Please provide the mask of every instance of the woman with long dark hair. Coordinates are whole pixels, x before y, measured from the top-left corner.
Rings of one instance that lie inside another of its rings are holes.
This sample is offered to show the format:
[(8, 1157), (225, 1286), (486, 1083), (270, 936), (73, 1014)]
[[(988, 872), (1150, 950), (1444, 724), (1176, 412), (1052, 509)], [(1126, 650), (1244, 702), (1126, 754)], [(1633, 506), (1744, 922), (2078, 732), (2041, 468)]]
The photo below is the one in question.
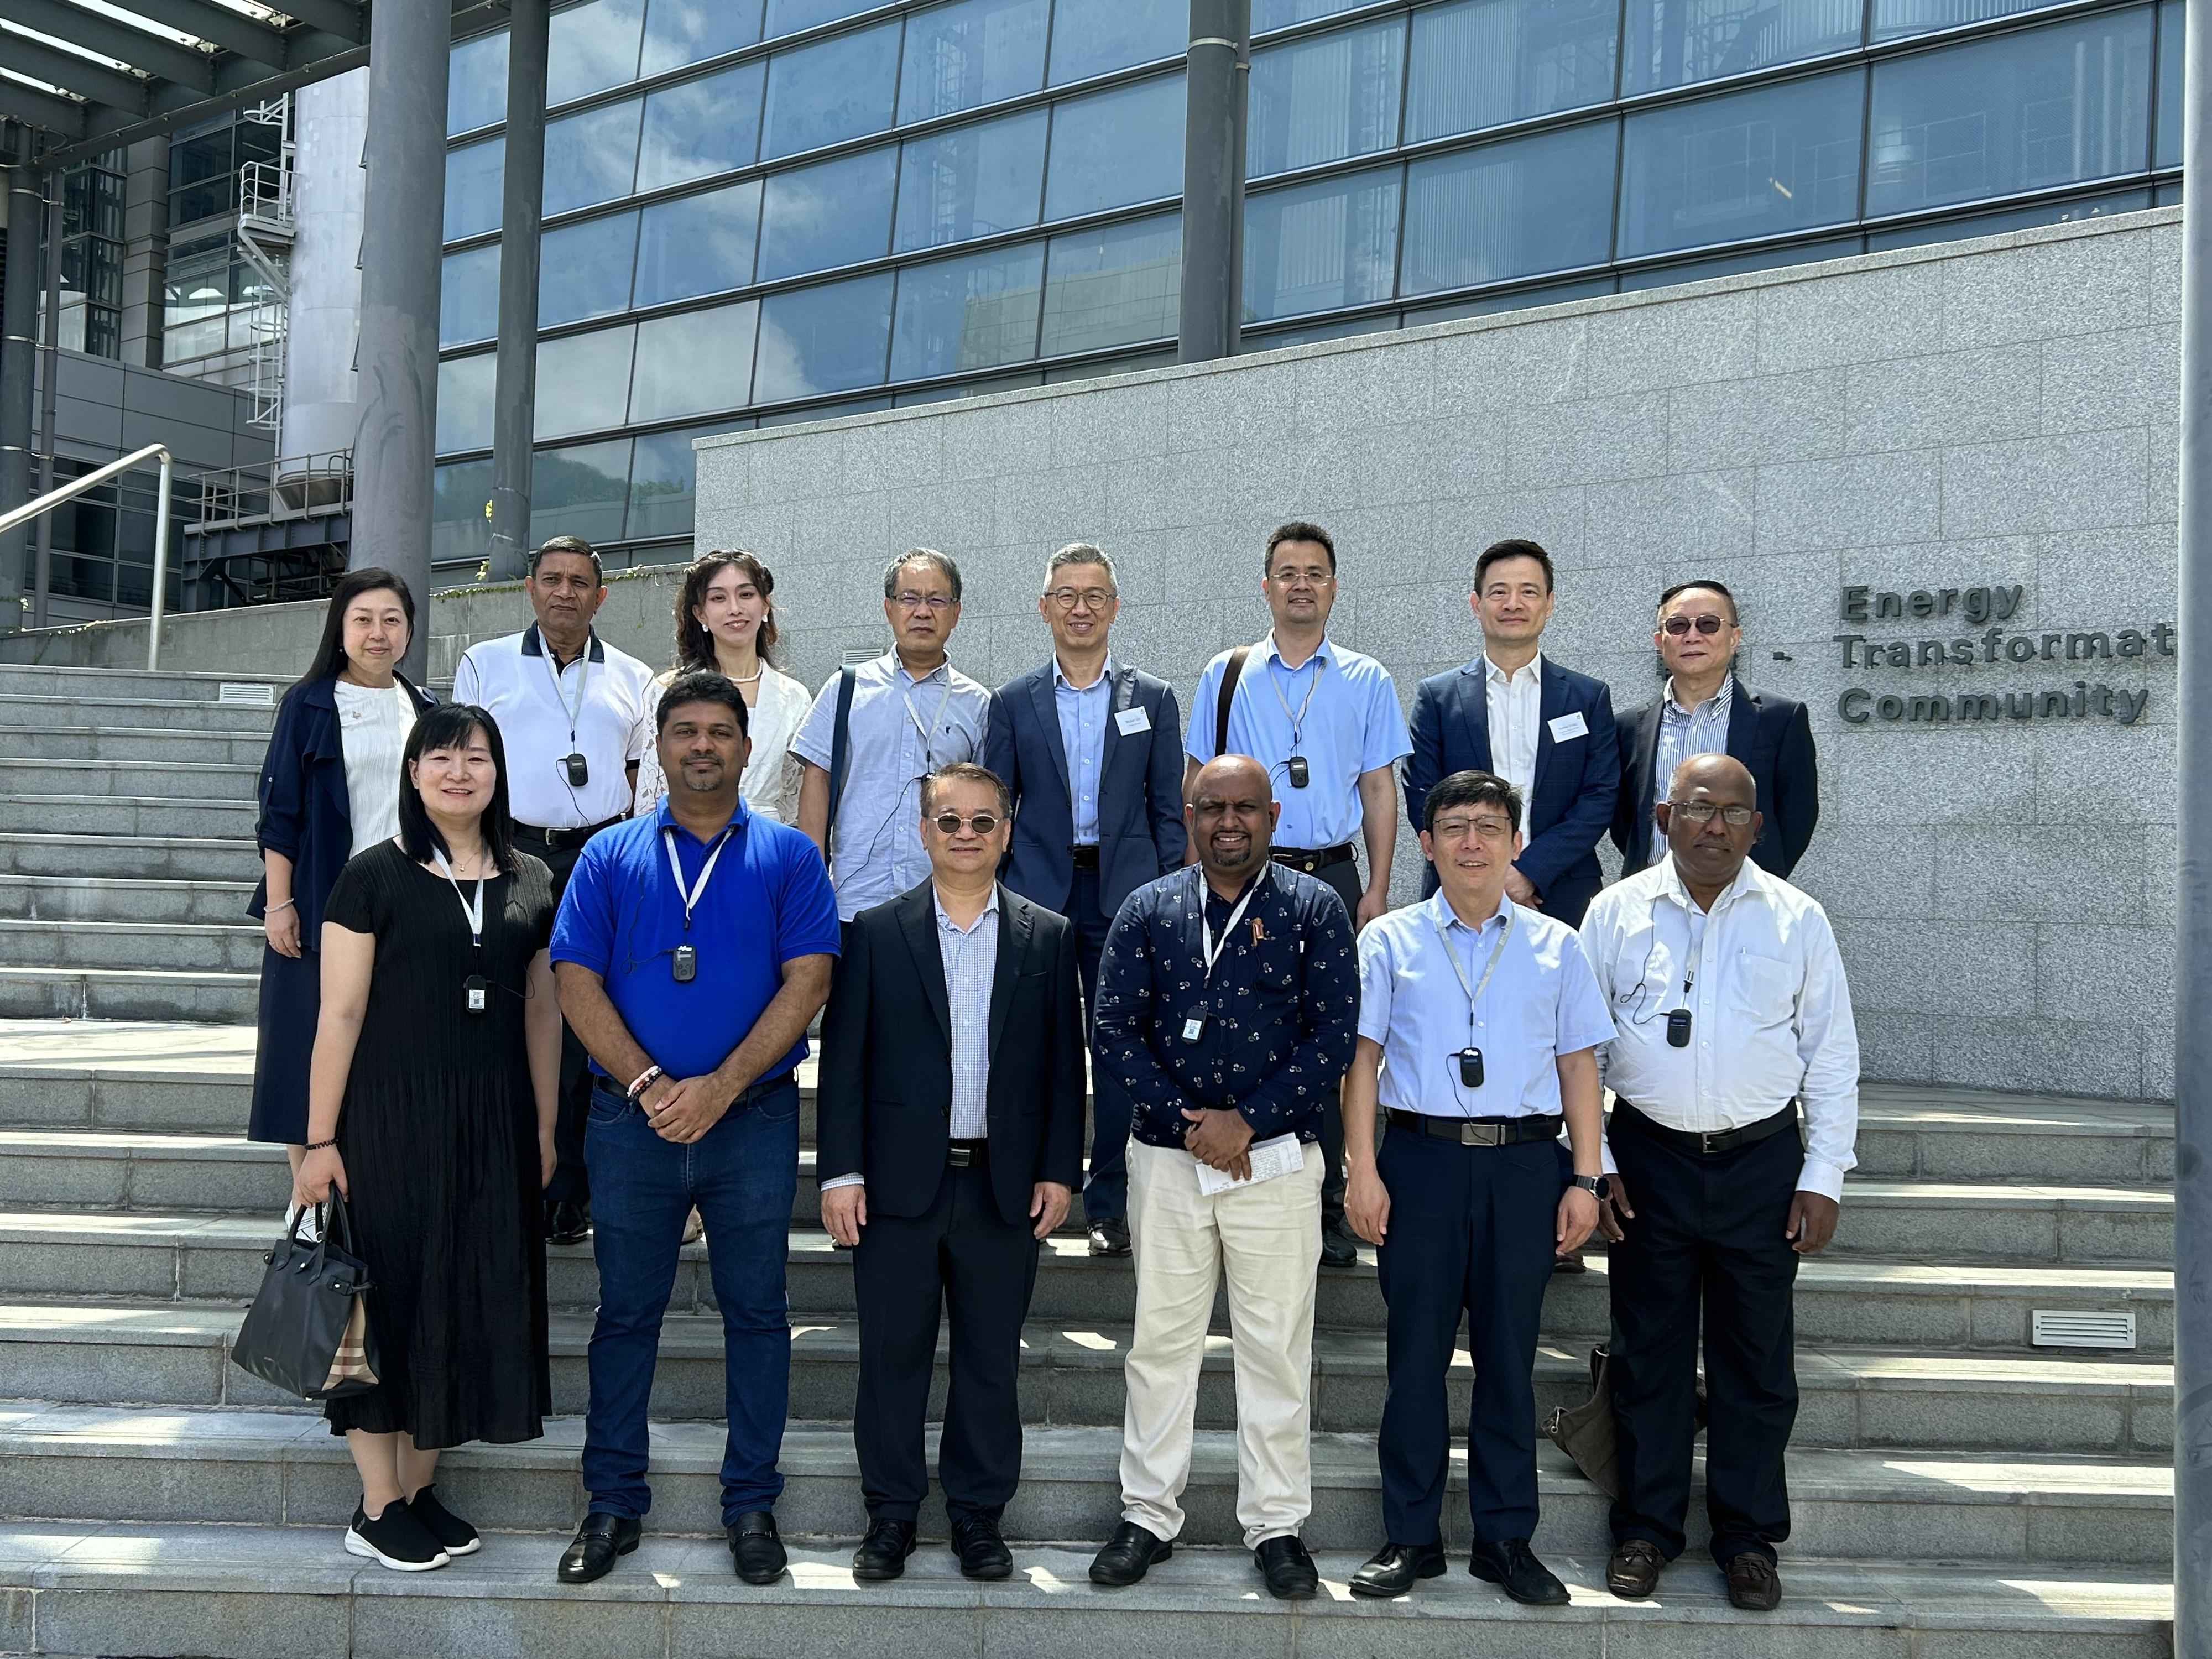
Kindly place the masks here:
[(397, 672), (411, 636), (416, 606), (404, 580), (387, 569), (371, 568), (347, 573), (332, 593), (315, 658), (280, 706), (259, 781), (257, 838), (265, 871), (247, 911), (263, 923), (266, 942), (260, 979), (256, 1064), (248, 1135), (251, 1140), (283, 1144), (296, 1174), (307, 1135), (308, 1069), (319, 1002), (319, 940), (326, 897), (350, 856), (389, 838), (397, 830), (401, 754), (411, 726), (435, 701)]
[(379, 1382), (374, 1389), (325, 1403), (325, 1417), (351, 1450), (364, 1492), (344, 1545), (398, 1571), (427, 1571), (479, 1547), (475, 1529), (443, 1506), (432, 1489), (439, 1450), (476, 1439), (505, 1444), (538, 1438), (550, 1403), (541, 1191), (553, 1172), (562, 1026), (548, 949), (555, 908), (546, 866), (514, 848), (501, 739), (491, 714), (478, 707), (443, 705), (416, 720), (407, 744), (397, 836), (351, 860), (331, 894), (324, 919), (322, 1006), (313, 1047), (306, 1155), (295, 1178), (295, 1203), (322, 1203), (334, 1183), (347, 1198), (353, 1245), (368, 1267), (367, 1310)]

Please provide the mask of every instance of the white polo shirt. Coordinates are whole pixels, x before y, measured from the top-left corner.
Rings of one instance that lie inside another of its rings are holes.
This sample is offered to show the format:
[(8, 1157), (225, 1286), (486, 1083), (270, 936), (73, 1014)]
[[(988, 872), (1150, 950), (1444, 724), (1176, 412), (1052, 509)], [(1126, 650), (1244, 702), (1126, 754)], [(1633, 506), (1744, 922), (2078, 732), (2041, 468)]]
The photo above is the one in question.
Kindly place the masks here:
[[(510, 809), (515, 823), (540, 829), (573, 830), (605, 823), (628, 814), (632, 802), (628, 771), (654, 740), (653, 715), (658, 698), (653, 672), (641, 661), (604, 643), (593, 630), (585, 652), (557, 673), (534, 624), (521, 634), (477, 642), (465, 652), (457, 668), (453, 700), (488, 708), (498, 723), (506, 754)], [(563, 759), (574, 751), (585, 756), (588, 779), (580, 787), (569, 784)]]

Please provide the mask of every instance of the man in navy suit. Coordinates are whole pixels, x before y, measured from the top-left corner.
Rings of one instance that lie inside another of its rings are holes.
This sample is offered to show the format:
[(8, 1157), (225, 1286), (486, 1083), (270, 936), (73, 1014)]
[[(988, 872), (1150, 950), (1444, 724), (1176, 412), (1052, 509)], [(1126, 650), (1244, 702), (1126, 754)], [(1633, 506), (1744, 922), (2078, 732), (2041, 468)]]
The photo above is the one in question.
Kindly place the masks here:
[[(1421, 824), (1427, 792), (1445, 776), (1469, 769), (1503, 775), (1526, 801), (1525, 845), (1506, 876), (1508, 897), (1575, 927), (1603, 881), (1595, 848), (1613, 818), (1620, 775), (1617, 731), (1607, 684), (1543, 659), (1540, 641), (1555, 603), (1553, 568), (1546, 550), (1534, 541), (1510, 538), (1490, 544), (1477, 558), (1470, 604), (1483, 632), (1484, 652), (1465, 665), (1425, 679), (1417, 690), (1411, 720), (1413, 749), (1402, 774), (1410, 822)], [(1424, 896), (1435, 893), (1438, 879), (1432, 866), (1424, 875)]]
[[(1108, 638), (1119, 606), (1114, 565), (1097, 546), (1076, 542), (1060, 549), (1048, 562), (1038, 611), (1054, 638), (1054, 659), (994, 694), (984, 763), (1006, 784), (1014, 802), (1014, 828), (1001, 878), (1013, 893), (1068, 917), (1074, 927), (1086, 1018), (1093, 1010), (1102, 950), (1114, 915), (1129, 892), (1181, 866), (1186, 844), (1182, 795), (1182, 735), (1176, 694), (1164, 681), (1112, 661)], [(1125, 1150), (1131, 1123), (1131, 1103), (1118, 1084), (1102, 1069), (1094, 1078), (1093, 1131), (1084, 1205), (1091, 1255), (1128, 1255)]]
[(1623, 856), (1624, 875), (1638, 872), (1668, 854), (1665, 838), (1654, 836), (1654, 810), (1677, 765), (1694, 755), (1724, 752), (1742, 763), (1752, 774), (1765, 826), (1749, 856), (1774, 875), (1788, 878), (1810, 842), (1819, 814), (1816, 756), (1807, 711), (1801, 702), (1741, 686), (1732, 672), (1741, 637), (1737, 605), (1729, 589), (1717, 580), (1694, 580), (1668, 588), (1660, 599), (1654, 641), (1668, 678), (1661, 698), (1622, 717), (1620, 724), (1621, 777), (1611, 833)]

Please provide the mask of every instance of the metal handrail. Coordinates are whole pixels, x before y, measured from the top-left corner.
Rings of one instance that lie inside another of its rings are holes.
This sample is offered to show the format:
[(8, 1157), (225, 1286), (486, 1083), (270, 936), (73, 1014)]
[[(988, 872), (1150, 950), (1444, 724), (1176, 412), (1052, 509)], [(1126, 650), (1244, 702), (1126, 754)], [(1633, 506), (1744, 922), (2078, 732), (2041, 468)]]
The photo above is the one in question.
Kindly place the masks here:
[(146, 459), (159, 457), (160, 471), (147, 668), (158, 669), (161, 623), (163, 618), (173, 460), (167, 446), (152, 443), (0, 515), (0, 536), (131, 470)]

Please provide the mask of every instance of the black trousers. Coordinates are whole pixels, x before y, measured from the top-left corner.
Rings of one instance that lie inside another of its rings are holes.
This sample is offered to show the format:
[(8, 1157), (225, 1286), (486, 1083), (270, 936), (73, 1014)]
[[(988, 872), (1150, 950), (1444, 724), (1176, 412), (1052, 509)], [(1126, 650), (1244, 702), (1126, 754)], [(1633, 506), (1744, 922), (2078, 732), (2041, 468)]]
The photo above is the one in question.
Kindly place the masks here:
[(1722, 1565), (1753, 1549), (1771, 1558), (1790, 1530), (1784, 1457), (1799, 1402), (1794, 1369), (1793, 1288), (1799, 1259), (1784, 1234), (1803, 1157), (1802, 1134), (1794, 1128), (1710, 1158), (1664, 1144), (1631, 1112), (1615, 1111), (1609, 1143), (1635, 1214), (1608, 1252), (1612, 1316), (1611, 1370), (1620, 1496), (1610, 1511), (1614, 1540), (1646, 1539), (1670, 1559), (1682, 1552), (1691, 1479), (1700, 1316), (1709, 1410), (1706, 1479), (1712, 1558)]
[(864, 1498), (870, 1518), (914, 1520), (927, 1489), (924, 1430), (941, 1312), (949, 1316), (950, 1374), (938, 1474), (950, 1517), (998, 1519), (1019, 1482), (1023, 1441), (1018, 1394), (1021, 1333), (1037, 1269), (1038, 1246), (1027, 1221), (1009, 1224), (999, 1212), (987, 1168), (947, 1169), (931, 1209), (912, 1218), (871, 1214), (853, 1257), (861, 1351), (854, 1431)]
[[(592, 1075), (588, 1054), (565, 1020), (562, 1024), (558, 1103), (555, 1136), (557, 1170), (543, 1195), (548, 1203), (565, 1200), (588, 1202), (589, 1182), (584, 1158), (584, 1142), (592, 1091)], [(581, 852), (580, 844), (552, 849), (534, 834), (522, 832), (516, 837), (520, 849), (545, 862), (551, 878), (553, 897), (558, 903)], [(617, 1091), (628, 1085), (629, 1079), (617, 1080)]]
[[(1092, 1126), (1087, 1179), (1082, 1191), (1085, 1222), (1127, 1218), (1127, 1147), (1133, 1115), (1133, 1105), (1121, 1085), (1104, 1067), (1094, 1067), (1091, 1074)], [(1076, 935), (1087, 1041), (1095, 1024), (1097, 977), (1112, 917), (1103, 909), (1098, 871), (1079, 868), (1073, 872), (1067, 913)]]
[[(1345, 1139), (1340, 1096), (1332, 1095), (1326, 1103), (1320, 1127), (1320, 1143), (1324, 1160), (1322, 1205), (1323, 1229), (1343, 1225), (1347, 1179), (1345, 1163)], [(1315, 876), (1336, 890), (1345, 905), (1348, 922), (1357, 930), (1357, 912), (1363, 891), (1357, 860), (1343, 861), (1321, 869)]]

